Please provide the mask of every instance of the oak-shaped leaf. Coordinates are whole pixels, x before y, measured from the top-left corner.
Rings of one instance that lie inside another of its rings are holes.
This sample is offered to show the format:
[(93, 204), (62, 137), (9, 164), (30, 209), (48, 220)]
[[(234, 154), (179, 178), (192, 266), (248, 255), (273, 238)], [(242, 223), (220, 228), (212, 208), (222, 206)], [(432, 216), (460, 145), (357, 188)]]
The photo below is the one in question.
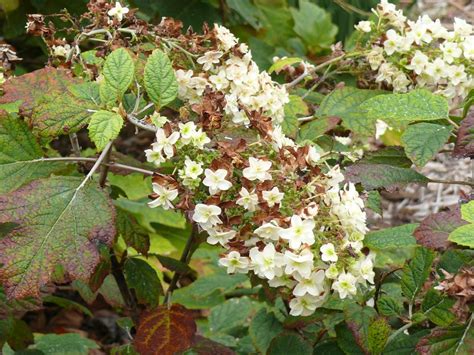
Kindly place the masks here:
[(424, 247), (436, 250), (446, 250), (450, 243), (448, 239), (449, 234), (459, 227), (468, 223), (462, 220), (459, 209), (436, 213), (428, 216), (421, 222), (419, 226), (414, 232), (414, 236), (419, 244), (423, 245)]
[(457, 134), (457, 138), (453, 152), (453, 156), (458, 158), (467, 157), (474, 157), (474, 111), (471, 111), (461, 122)]
[(0, 104), (12, 103), (17, 101), (21, 101), (20, 112), (25, 116), (30, 116), (33, 108), (37, 105), (38, 101), (46, 94), (54, 96), (65, 92), (68, 86), (79, 83), (79, 79), (73, 78), (70, 71), (63, 69), (59, 69), (51, 67), (47, 67), (7, 80), (3, 85), (4, 94), (0, 99)]
[(99, 261), (98, 245), (102, 244), (111, 245), (115, 236), (115, 214), (111, 201), (106, 192), (99, 189), (92, 183), (81, 185), (82, 178), (74, 177), (52, 177), (34, 181), (13, 192), (0, 196), (0, 223), (15, 223), (17, 226), (0, 239), (0, 281), (3, 285), (8, 298), (38, 297), (42, 286), (51, 281), (53, 272), (60, 264), (70, 279), (88, 280)]
[(192, 312), (188, 310), (184, 307), (173, 303), (169, 309), (165, 304), (153, 310), (143, 312), (140, 319), (134, 344), (138, 352), (142, 354), (171, 355), (181, 352), (187, 349), (192, 345), (196, 330), (196, 324)]
[(52, 173), (65, 167), (63, 163), (58, 163), (46, 162), (39, 160), (43, 156), (41, 148), (28, 128), (25, 122), (18, 118), (0, 115), (0, 194), (12, 191), (27, 183), (39, 178), (47, 177)]

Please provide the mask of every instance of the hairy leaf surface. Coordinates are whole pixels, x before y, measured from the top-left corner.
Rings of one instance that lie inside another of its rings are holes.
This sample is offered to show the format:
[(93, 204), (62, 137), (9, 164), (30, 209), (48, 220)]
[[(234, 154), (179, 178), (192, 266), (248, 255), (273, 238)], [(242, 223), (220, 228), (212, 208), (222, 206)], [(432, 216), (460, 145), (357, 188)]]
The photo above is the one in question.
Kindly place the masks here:
[(435, 255), (431, 250), (420, 247), (416, 249), (413, 259), (403, 268), (401, 282), (402, 292), (410, 301), (412, 303), (417, 295), (421, 290), (424, 283), (428, 277), (430, 272), (432, 263)]
[(95, 144), (98, 151), (103, 150), (107, 144), (118, 136), (123, 125), (123, 119), (118, 113), (102, 110), (101, 110), (94, 113), (91, 118), (88, 128), (90, 137)]
[(106, 58), (103, 69), (104, 81), (100, 86), (105, 86), (113, 92), (116, 99), (119, 99), (125, 92), (132, 83), (134, 75), (134, 65), (133, 60), (128, 51), (124, 48), (119, 48), (115, 50)]
[(176, 98), (178, 91), (178, 85), (171, 62), (167, 55), (162, 51), (157, 49), (153, 51), (152, 55), (148, 59), (144, 71), (144, 82), (146, 90), (150, 98), (158, 108), (165, 106)]
[(98, 243), (110, 245), (115, 235), (115, 227), (114, 222), (115, 214), (110, 200), (106, 193), (89, 184), (78, 190), (83, 178), (71, 177), (53, 177), (48, 179), (37, 180), (15, 191), (0, 197), (0, 223), (12, 222), (18, 225), (0, 240), (0, 280), (3, 284), (8, 298), (23, 298), (29, 296), (38, 297), (40, 287), (51, 281), (52, 273), (57, 265), (61, 265), (71, 279), (88, 279), (99, 261)]

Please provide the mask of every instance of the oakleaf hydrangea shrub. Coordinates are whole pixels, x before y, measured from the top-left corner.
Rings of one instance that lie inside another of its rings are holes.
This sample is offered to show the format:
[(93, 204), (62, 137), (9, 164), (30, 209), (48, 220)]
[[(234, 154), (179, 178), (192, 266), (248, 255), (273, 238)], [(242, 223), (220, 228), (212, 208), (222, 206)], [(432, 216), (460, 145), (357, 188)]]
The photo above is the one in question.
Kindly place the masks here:
[(157, 122), (156, 142), (146, 151), (147, 159), (158, 167), (171, 161), (174, 174), (157, 173), (153, 178), (153, 200), (148, 204), (152, 208), (179, 209), (208, 234), (207, 242), (227, 249), (218, 262), (230, 273), (251, 273), (268, 282), (269, 286), (277, 288), (288, 297), (292, 315), (310, 315), (323, 304), (333, 289), (341, 299), (354, 296), (359, 291), (368, 289), (374, 278), (372, 255), (362, 252), (364, 236), (367, 230), (363, 201), (352, 183), (346, 183), (338, 165), (329, 168), (325, 163), (324, 153), (311, 145), (300, 145), (283, 134), (281, 125), (284, 115), (284, 105), (290, 101), (285, 87), (274, 82), (266, 72), (260, 72), (245, 44), (239, 44), (237, 38), (227, 28), (217, 25), (209, 33), (209, 45), (203, 48), (189, 69), (177, 69), (178, 96), (182, 101), (179, 117), (171, 120), (154, 112), (153, 122)]

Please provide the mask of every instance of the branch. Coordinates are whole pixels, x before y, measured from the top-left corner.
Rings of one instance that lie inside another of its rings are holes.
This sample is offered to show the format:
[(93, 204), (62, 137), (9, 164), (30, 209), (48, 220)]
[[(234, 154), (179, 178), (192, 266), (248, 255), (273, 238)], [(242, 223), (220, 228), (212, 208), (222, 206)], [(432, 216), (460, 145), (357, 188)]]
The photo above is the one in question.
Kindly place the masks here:
[[(79, 157), (56, 157), (54, 158), (42, 158), (30, 161), (31, 162), (62, 162), (60, 161), (67, 162), (97, 162), (98, 159), (93, 158)], [(102, 165), (108, 166), (112, 168), (121, 169), (137, 172), (147, 175), (153, 175), (153, 171), (143, 169), (127, 165), (112, 162), (110, 163), (102, 163)]]
[(137, 118), (130, 114), (127, 115), (127, 120), (131, 123), (138, 127), (148, 131), (154, 132), (158, 132), (157, 131), (156, 127), (145, 123), (140, 120), (137, 119)]
[(450, 181), (434, 179), (429, 179), (428, 183), (436, 183), (452, 185), (462, 185), (469, 186), (474, 188), (474, 183), (466, 181)]
[(111, 140), (106, 146), (98, 158), (89, 172), (85, 178), (76, 190), (77, 191), (84, 187), (84, 186), (90, 178), (91, 179), (96, 170), (98, 169), (103, 161), (107, 155), (113, 143)]

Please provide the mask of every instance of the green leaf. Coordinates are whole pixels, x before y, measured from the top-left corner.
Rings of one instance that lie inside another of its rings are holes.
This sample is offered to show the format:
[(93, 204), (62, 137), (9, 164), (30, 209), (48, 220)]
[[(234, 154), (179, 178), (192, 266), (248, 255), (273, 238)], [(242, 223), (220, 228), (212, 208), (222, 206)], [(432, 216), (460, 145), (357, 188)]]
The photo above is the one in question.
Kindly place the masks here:
[(293, 137), (297, 134), (299, 124), (298, 117), (300, 115), (307, 115), (309, 112), (308, 106), (306, 104), (302, 99), (302, 98), (296, 95), (290, 95), (289, 97), (290, 101), (284, 106), (285, 117), (282, 123), (282, 129), (285, 134), (289, 136)]
[(468, 224), (460, 227), (459, 227), (449, 234), (448, 240), (455, 243), (459, 245), (466, 246), (474, 249), (474, 224)]
[(0, 286), (0, 319), (6, 318), (10, 316), (13, 316), (17, 318), (21, 318), (26, 312), (36, 310), (42, 308), (41, 300), (39, 299), (29, 297), (24, 299), (16, 300), (8, 300), (4, 292), (3, 287)]
[(159, 296), (164, 294), (161, 283), (154, 268), (145, 261), (137, 258), (128, 258), (124, 265), (124, 272), (127, 284), (130, 288), (134, 289), (139, 302), (147, 305), (153, 308), (157, 306), (159, 301)]
[(385, 229), (368, 233), (364, 239), (364, 245), (371, 249), (377, 250), (381, 250), (391, 248), (399, 248), (415, 246), (416, 244), (416, 240), (413, 236), (413, 233), (418, 226), (418, 224), (408, 224), (400, 226)]
[(434, 355), (468, 355), (472, 354), (472, 349), (474, 349), (474, 317), (472, 314), (470, 318), (464, 325), (447, 328), (436, 328), (432, 330), (430, 334), (422, 338), (416, 346), (416, 350), (420, 353)]
[(461, 213), (462, 219), (471, 223), (474, 223), (474, 201), (471, 201), (467, 203), (462, 205), (461, 208)]
[(409, 168), (412, 166), (412, 162), (407, 158), (403, 148), (399, 147), (385, 147), (385, 148), (372, 152), (367, 152), (364, 156), (359, 162), (361, 163), (376, 164), (382, 164), (400, 167), (403, 168)]
[(311, 345), (301, 336), (295, 332), (284, 332), (274, 338), (273, 339), (270, 344), (266, 355), (284, 355), (293, 354), (304, 355), (308, 355), (313, 353)]
[(261, 29), (259, 9), (253, 5), (250, 0), (227, 0), (226, 3), (229, 7), (229, 8), (233, 10), (237, 13), (250, 25), (257, 30)]
[(350, 355), (362, 355), (366, 354), (366, 351), (363, 351), (359, 342), (357, 342), (353, 334), (345, 322), (343, 322), (336, 325), (335, 329), (337, 337), (337, 343), (339, 347), (343, 350), (345, 354)]
[(0, 240), (0, 266), (0, 280), (3, 284), (8, 298), (22, 298), (28, 296), (39, 297), (39, 288), (49, 282), (57, 265), (61, 265), (72, 280), (77, 279), (88, 280), (99, 261), (98, 244), (111, 245), (115, 236), (114, 215), (113, 207), (106, 192), (97, 188), (92, 183), (81, 187), (82, 178), (61, 176), (37, 180), (13, 192), (0, 196), (0, 223), (12, 222), (19, 225)]
[(392, 125), (400, 124), (418, 121), (423, 121), (444, 119), (448, 118), (449, 109), (447, 100), (443, 97), (432, 93), (425, 89), (416, 89), (408, 93), (383, 95), (372, 98), (368, 100), (361, 105), (362, 109), (367, 111), (367, 118), (374, 120), (380, 119)]
[(424, 298), (422, 304), (422, 310), (424, 314), (428, 317), (428, 319), (437, 325), (442, 326), (448, 326), (454, 321), (456, 317), (450, 308), (455, 304), (455, 300), (448, 298), (443, 296), (433, 289), (429, 289)]
[(67, 334), (35, 334), (35, 344), (29, 348), (39, 350), (45, 354), (52, 355), (85, 355), (89, 354), (89, 351), (93, 349), (99, 349), (99, 346), (92, 340), (85, 338), (78, 334), (72, 333)]
[(400, 333), (388, 343), (384, 350), (383, 355), (412, 355), (416, 353), (415, 348), (420, 338), (421, 338), (429, 333), (429, 330), (422, 330), (415, 333), (410, 332), (410, 334), (408, 335), (402, 332)]
[(162, 265), (164, 267), (168, 269), (169, 270), (180, 273), (182, 276), (185, 275), (190, 275), (197, 276), (197, 275), (196, 271), (192, 269), (189, 265), (176, 259), (163, 255), (160, 255), (154, 254)]
[(122, 236), (127, 246), (131, 247), (140, 253), (146, 256), (150, 247), (150, 239), (148, 234), (146, 230), (139, 225), (133, 216), (120, 208), (117, 208), (117, 230), (118, 234)]
[(314, 142), (317, 138), (321, 136), (328, 131), (332, 130), (337, 126), (340, 121), (340, 119), (336, 117), (326, 117), (322, 118), (316, 118), (308, 123), (302, 125), (298, 131), (298, 137), (297, 139), (299, 143), (305, 140), (309, 140)]
[(87, 82), (84, 83), (73, 85), (68, 88), (71, 93), (76, 97), (83, 100), (89, 101), (92, 105), (99, 106), (101, 102), (100, 100), (99, 85), (97, 82)]
[(369, 192), (367, 198), (366, 207), (370, 209), (376, 213), (382, 215), (383, 210), (382, 209), (382, 205), (380, 193), (378, 191), (374, 190)]
[(232, 298), (210, 309), (210, 313), (208, 318), (210, 331), (214, 333), (229, 333), (236, 328), (244, 325), (248, 319), (250, 313), (253, 307), (252, 303), (249, 298), (245, 297), (240, 298)]
[(112, 90), (113, 89), (117, 99), (120, 99), (132, 83), (134, 76), (134, 65), (132, 57), (125, 48), (118, 48), (108, 55), (103, 66), (103, 72), (104, 80)]
[(421, 291), (422, 287), (429, 275), (435, 254), (431, 250), (420, 247), (415, 250), (415, 254), (412, 260), (404, 266), (401, 279), (401, 285), (403, 294), (409, 299), (410, 303), (413, 303), (417, 294)]
[(332, 23), (331, 14), (320, 7), (306, 0), (301, 0), (299, 3), (299, 9), (290, 8), (291, 13), (295, 23), (294, 30), (302, 39), (307, 45), (311, 52), (317, 52), (323, 49), (328, 48), (334, 43), (338, 30), (337, 26)]
[(294, 64), (299, 63), (303, 61), (301, 58), (295, 57), (288, 57), (286, 58), (280, 59), (275, 62), (274, 63), (268, 70), (268, 73), (278, 72), (284, 68), (284, 67), (293, 65)]
[(381, 188), (387, 189), (391, 187), (411, 183), (425, 183), (430, 182), (428, 178), (412, 169), (402, 168), (394, 166), (382, 164), (375, 164), (357, 163), (346, 168), (346, 178), (353, 183), (361, 183), (366, 190), (371, 190)]
[(67, 310), (75, 310), (81, 312), (90, 317), (93, 317), (93, 315), (89, 309), (81, 304), (65, 298), (52, 295), (48, 295), (44, 297), (43, 298), (43, 302), (48, 303), (52, 303), (58, 306)]
[(166, 105), (171, 102), (176, 98), (178, 90), (178, 85), (174, 71), (170, 60), (164, 52), (156, 48), (149, 57), (146, 63), (144, 71), (144, 80), (145, 88), (149, 97), (155, 104), (158, 109)]
[(41, 148), (28, 128), (25, 122), (17, 118), (0, 116), (0, 194), (12, 191), (27, 183), (39, 178), (47, 177), (52, 173), (64, 168), (64, 163), (44, 162), (39, 161), (43, 154)]
[(442, 148), (449, 138), (452, 131), (453, 127), (444, 126), (436, 124), (426, 123), (419, 123), (417, 124), (408, 126), (401, 138), (406, 153), (416, 165), (422, 167), (435, 156), (438, 151)]
[(95, 144), (98, 151), (103, 150), (108, 143), (116, 138), (120, 132), (123, 125), (123, 120), (121, 116), (117, 113), (108, 111), (100, 110), (93, 114), (89, 123), (88, 128), (90, 137)]
[(387, 322), (385, 318), (378, 318), (369, 325), (368, 332), (368, 349), (371, 354), (381, 354), (384, 348), (389, 336), (391, 331), (391, 327)]
[(5, 319), (0, 319), (0, 349), (6, 342), (13, 348), (18, 350), (26, 348), (29, 344), (33, 342), (33, 335), (30, 329), (26, 323), (20, 319), (16, 319), (12, 317), (9, 317)]
[(337, 117), (341, 119), (345, 127), (357, 133), (368, 135), (375, 134), (375, 120), (368, 119), (365, 110), (361, 109), (361, 104), (373, 97), (383, 94), (383, 91), (373, 90), (364, 90), (351, 87), (345, 87), (340, 89), (335, 90), (325, 97), (316, 113), (316, 116), (321, 117)]
[(403, 307), (402, 303), (400, 299), (397, 300), (391, 296), (383, 295), (377, 302), (378, 309), (380, 313), (381, 314), (385, 316), (399, 316), (401, 315), (403, 311)]
[(273, 338), (283, 331), (283, 326), (278, 320), (272, 312), (268, 312), (265, 308), (261, 308), (257, 313), (250, 324), (249, 329), (249, 334), (255, 347), (263, 354), (265, 354)]
[(368, 342), (369, 326), (376, 317), (377, 315), (376, 311), (373, 308), (365, 306), (361, 306), (355, 303), (351, 303), (345, 308), (344, 313), (345, 318), (346, 322), (354, 337), (357, 343), (362, 349), (367, 350), (369, 345)]

